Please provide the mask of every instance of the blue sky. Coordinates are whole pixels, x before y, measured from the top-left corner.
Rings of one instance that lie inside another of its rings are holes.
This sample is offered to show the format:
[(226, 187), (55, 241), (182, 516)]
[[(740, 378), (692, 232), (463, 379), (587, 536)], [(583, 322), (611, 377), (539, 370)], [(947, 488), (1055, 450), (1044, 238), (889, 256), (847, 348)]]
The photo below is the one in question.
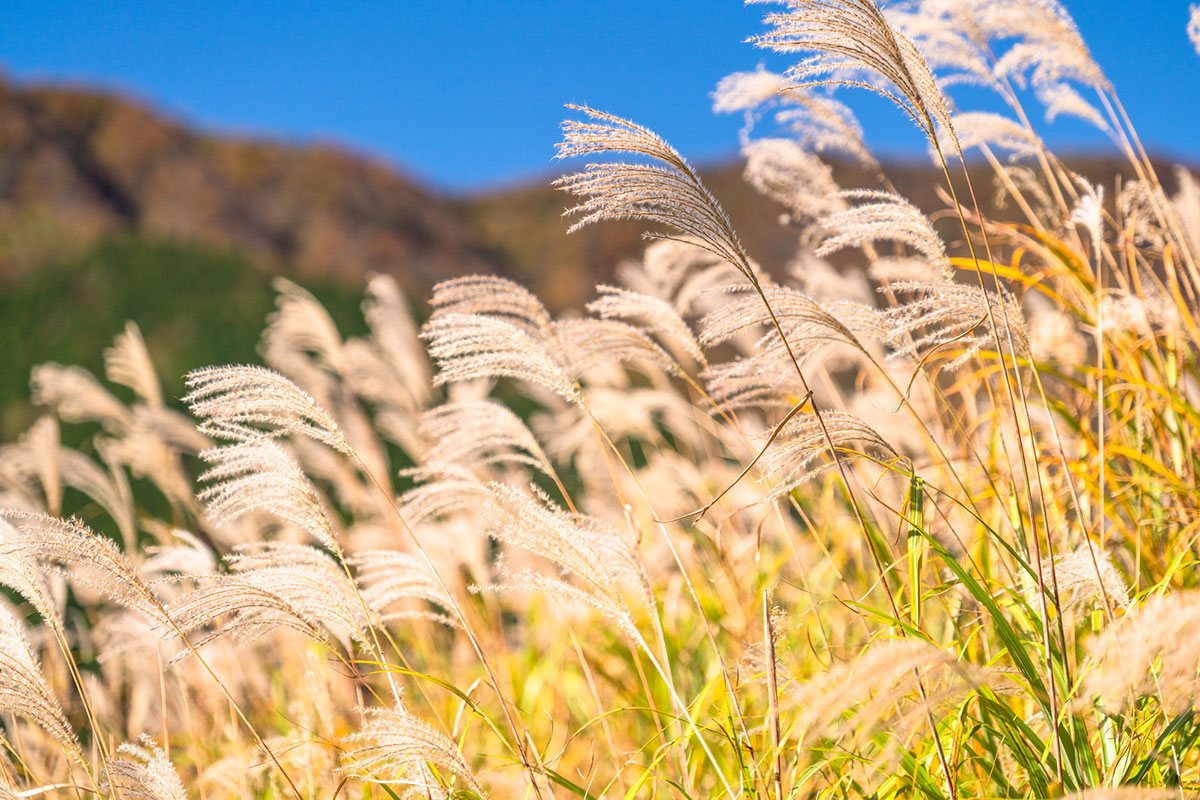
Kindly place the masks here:
[[(786, 64), (743, 42), (760, 29), (765, 6), (743, 7), (738, 0), (524, 0), (517, 2), (398, 0), (391, 2), (154, 2), (150, 0), (9, 0), (0, 29), (0, 69), (21, 81), (53, 81), (117, 88), (208, 130), (279, 137), (298, 141), (331, 140), (391, 162), (432, 185), (461, 192), (554, 172), (551, 159), (565, 102), (584, 102), (652, 126), (695, 162), (712, 161), (734, 153), (741, 119), (712, 115), (709, 93), (722, 75), (764, 63), (779, 70)], [(1189, 8), (1186, 0), (1066, 0), (1093, 52), (1117, 89), (1149, 147), (1177, 158), (1200, 161), (1200, 60), (1183, 33)], [(871, 145), (885, 153), (920, 156), (924, 148), (912, 127), (884, 105), (868, 99), (857, 104)], [(1045, 131), (1051, 143), (1096, 149), (1105, 143), (1079, 126), (1059, 123)]]

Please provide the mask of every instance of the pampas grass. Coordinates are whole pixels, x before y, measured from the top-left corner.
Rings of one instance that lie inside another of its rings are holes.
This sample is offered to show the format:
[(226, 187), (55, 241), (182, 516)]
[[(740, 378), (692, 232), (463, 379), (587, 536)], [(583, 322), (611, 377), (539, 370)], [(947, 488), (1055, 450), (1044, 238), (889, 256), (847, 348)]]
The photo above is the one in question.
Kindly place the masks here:
[[(136, 326), (120, 331), (104, 359), (107, 384), (79, 367), (44, 364), (30, 378), (43, 417), (0, 449), (0, 796), (394, 798), (912, 798), (1189, 797), (1200, 791), (1197, 531), (1200, 527), (1200, 332), (1197, 316), (1200, 183), (1181, 170), (1173, 195), (1159, 182), (1115, 96), (1063, 7), (1052, 0), (930, 0), (882, 8), (870, 0), (790, 0), (753, 41), (793, 61), (785, 72), (738, 72), (716, 87), (715, 110), (745, 113), (746, 180), (775, 204), (796, 245), (785, 259), (759, 264), (695, 169), (663, 137), (630, 119), (574, 106), (558, 155), (593, 161), (556, 183), (575, 198), (571, 228), (633, 218), (650, 227), (644, 257), (618, 267), (584, 310), (555, 316), (531, 292), (503, 276), (467, 276), (439, 283), (422, 322), (389, 277), (372, 276), (363, 294), (364, 335), (347, 339), (312, 294), (284, 280), (262, 341), (265, 365), (203, 367), (188, 374), (185, 398), (169, 398)], [(898, 194), (843, 97), (848, 86), (889, 96), (929, 139), (948, 206), (922, 209)], [(1115, 187), (1089, 184), (1050, 152), (1024, 103), (1033, 95), (1046, 117), (1081, 115), (1109, 133), (1136, 177)], [(865, 186), (837, 186), (829, 154), (854, 158)], [(970, 109), (961, 84), (996, 93), (1006, 113)], [(1007, 208), (980, 206), (982, 164), (989, 166)], [(948, 162), (970, 147), (985, 161), (952, 181)]]

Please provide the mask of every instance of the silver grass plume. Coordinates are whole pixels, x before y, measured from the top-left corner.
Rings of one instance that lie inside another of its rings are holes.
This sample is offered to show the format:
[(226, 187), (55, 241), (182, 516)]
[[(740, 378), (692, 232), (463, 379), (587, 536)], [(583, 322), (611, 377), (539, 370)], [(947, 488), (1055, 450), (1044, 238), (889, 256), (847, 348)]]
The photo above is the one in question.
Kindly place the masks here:
[[(815, 153), (838, 152), (850, 156), (869, 169), (876, 170), (880, 166), (865, 144), (861, 127), (850, 108), (831, 97), (812, 93), (806, 89), (790, 86), (787, 77), (767, 71), (760, 66), (756, 71), (732, 73), (721, 80), (713, 93), (714, 111), (718, 113), (745, 111), (747, 118), (747, 133), (756, 112), (762, 113), (768, 106), (777, 108), (774, 119), (778, 126), (787, 130), (794, 138), (789, 140), (802, 149)], [(744, 142), (744, 151), (752, 142)]]
[(299, 615), (319, 625), (347, 648), (352, 640), (361, 640), (370, 621), (366, 619), (354, 585), (343, 569), (331, 556), (309, 545), (284, 542), (262, 542), (238, 547), (224, 559), (235, 575), (284, 599)]
[(947, 102), (922, 56), (912, 41), (893, 27), (873, 0), (785, 0), (789, 11), (767, 15), (765, 22), (774, 29), (754, 38), (756, 45), (781, 52), (810, 54), (790, 69), (788, 75), (796, 86), (833, 85), (851, 85), (869, 89), (890, 99), (913, 120), (936, 147), (939, 127), (948, 134), (954, 150), (958, 150)]
[(895, 458), (896, 454), (892, 447), (881, 435), (859, 418), (846, 412), (827, 411), (822, 414), (825, 429), (813, 414), (804, 414), (793, 417), (781, 429), (775, 442), (765, 450), (758, 463), (759, 470), (773, 486), (772, 496), (777, 496), (792, 489), (815, 476), (819, 471), (817, 464), (822, 455), (829, 451), (829, 442), (845, 453), (873, 455), (878, 458)]
[(517, 324), (483, 314), (443, 313), (434, 315), (425, 325), (421, 335), (429, 342), (429, 355), (438, 363), (439, 371), (434, 381), (436, 385), (479, 378), (504, 377), (528, 382), (548, 389), (569, 402), (579, 402), (580, 394), (570, 375), (548, 352), (541, 341), (535, 340)]
[(1009, 151), (1014, 158), (1034, 155), (1044, 147), (1035, 133), (1011, 119), (1002, 115), (988, 112), (964, 112), (953, 115), (953, 122), (959, 137), (961, 147), (965, 150), (975, 147), (986, 147)]
[[(314, 640), (330, 644), (337, 642), (347, 649), (362, 636), (367, 624), (353, 586), (337, 563), (320, 551), (304, 545), (270, 542), (239, 548), (226, 559), (233, 573), (179, 577), (198, 581), (200, 586), (171, 601), (166, 608), (173, 622), (184, 635), (208, 628), (208, 633), (195, 646), (226, 636), (240, 643), (248, 642), (279, 629), (295, 630)], [(172, 661), (182, 659), (190, 650), (176, 653)]]
[(471, 471), (460, 465), (428, 462), (423, 467), (405, 471), (404, 475), (421, 482), (400, 496), (400, 514), (413, 526), (426, 520), (445, 517), (453, 514), (478, 511), (486, 494), (484, 486)]
[(395, 279), (388, 275), (376, 274), (369, 278), (362, 306), (364, 317), (371, 331), (371, 339), (395, 375), (401, 379), (402, 391), (412, 398), (409, 403), (410, 409), (423, 408), (432, 400), (432, 374), (427, 356), (418, 335), (418, 327)]
[(130, 800), (187, 800), (187, 796), (179, 777), (166, 752), (149, 736), (142, 735), (136, 743), (127, 742), (119, 746), (115, 755), (107, 759), (105, 765), (105, 781), (101, 788), (102, 792)]
[(1054, 83), (1038, 88), (1036, 92), (1038, 99), (1044, 107), (1046, 122), (1052, 122), (1061, 115), (1073, 116), (1083, 120), (1103, 131), (1109, 131), (1109, 125), (1100, 112), (1093, 106), (1071, 85), (1064, 83)]
[(477, 465), (520, 464), (532, 467), (549, 476), (554, 470), (540, 444), (521, 420), (504, 405), (490, 400), (448, 402), (423, 414), (418, 431), (432, 443), (424, 457), (427, 462), (460, 465), (470, 468)]
[(276, 309), (268, 318), (267, 326), (263, 332), (263, 348), (269, 352), (281, 347), (294, 351), (312, 354), (321, 366), (336, 373), (341, 373), (343, 364), (341, 336), (334, 322), (326, 310), (312, 294), (289, 280), (277, 277), (272, 282), (272, 287), (277, 291)]
[(950, 281), (953, 271), (942, 241), (925, 215), (911, 203), (897, 195), (888, 192), (855, 190), (843, 192), (843, 198), (867, 201), (822, 219), (820, 223), (827, 233), (816, 252), (817, 256), (824, 256), (848, 247), (863, 247), (878, 241), (891, 241), (903, 244), (918, 252), (940, 270), (945, 280)]
[(61, 614), (52, 594), (43, 577), (39, 564), (35, 558), (30, 558), (25, 543), (25, 535), (0, 514), (0, 584), (14, 591), (32, 605), (48, 624), (58, 630), (62, 629)]
[[(985, 674), (928, 642), (915, 639), (885, 640), (870, 643), (851, 663), (837, 665), (805, 682), (796, 683), (786, 702), (797, 709), (796, 724), (801, 741), (812, 743), (818, 739), (831, 738), (841, 748), (855, 753), (886, 731), (891, 743), (885, 750), (898, 746), (920, 726), (928, 725), (928, 714), (957, 702), (986, 678)], [(888, 759), (868, 759), (885, 763)]]
[(0, 710), (27, 717), (32, 720), (74, 757), (82, 757), (75, 734), (45, 680), (41, 667), (29, 646), (23, 624), (6, 604), (0, 604)]
[[(1121, 609), (1129, 605), (1130, 599), (1126, 582), (1114, 566), (1110, 554), (1089, 542), (1071, 552), (1056, 556), (1052, 559), (1044, 559), (1041, 565), (1042, 579), (1041, 584), (1047, 586), (1054, 585), (1063, 608), (1090, 605), (1101, 606), (1109, 604)], [(1029, 590), (1036, 593), (1036, 585)]]
[(1081, 191), (1079, 199), (1068, 220), (1069, 224), (1082, 226), (1087, 230), (1092, 240), (1093, 247), (1098, 248), (1103, 240), (1104, 194), (1104, 187), (1092, 185), (1083, 179), (1078, 179)]
[(790, 139), (764, 138), (748, 142), (741, 150), (746, 162), (743, 174), (745, 178), (757, 191), (787, 208), (792, 221), (802, 222), (841, 211), (847, 207), (829, 165)]
[(38, 565), (45, 570), (60, 572), (73, 582), (91, 589), (119, 604), (138, 611), (159, 622), (166, 622), (160, 601), (127, 558), (110, 539), (96, 534), (80, 521), (74, 518), (64, 520), (46, 515), (4, 510), (0, 514), (9, 524), (3, 546), (13, 559), (23, 559), (31, 566)]
[[(578, 197), (582, 202), (564, 213), (579, 216), (567, 232), (572, 232), (594, 222), (605, 220), (635, 219), (663, 225), (734, 266), (754, 285), (758, 281), (748, 258), (725, 213), (694, 170), (673, 147), (652, 131), (631, 121), (586, 107), (567, 106), (584, 114), (587, 120), (569, 120), (563, 123), (564, 140), (557, 144), (556, 158), (606, 154), (627, 153), (651, 159), (655, 164), (621, 163), (591, 163), (581, 172), (558, 179), (555, 186)], [(652, 238), (674, 238), (667, 234), (653, 232), (645, 234)]]
[(458, 776), (473, 793), (482, 796), (484, 791), (473, 775), (453, 741), (401, 707), (367, 711), (367, 720), (361, 730), (343, 739), (346, 752), (346, 771), (373, 781), (392, 784), (396, 770), (401, 770), (413, 793), (447, 795), (443, 788), (435, 784), (426, 764), (431, 764)]
[(312, 397), (282, 375), (265, 367), (234, 365), (199, 369), (188, 373), (186, 381), (191, 392), (182, 399), (189, 404), (193, 414), (203, 420), (199, 427), (202, 433), (213, 437), (241, 442), (256, 440), (266, 435), (280, 435), (286, 433), (305, 435), (349, 455), (353, 451), (333, 417)]
[(1135, 606), (1122, 618), (1088, 643), (1087, 647), (1091, 669), (1084, 676), (1082, 698), (1085, 702), (1101, 701), (1109, 709), (1127, 709), (1136, 704), (1139, 697), (1156, 697), (1164, 711), (1172, 716), (1200, 707), (1200, 639), (1194, 634), (1200, 622), (1200, 592), (1192, 590), (1151, 597)]
[(578, 379), (599, 368), (611, 365), (640, 364), (652, 366), (675, 374), (679, 371), (673, 359), (640, 329), (632, 325), (614, 320), (584, 318), (558, 321), (554, 323), (554, 335), (548, 344), (555, 359), (572, 378)]
[[(751, 354), (743, 358), (711, 366), (707, 374), (714, 391), (736, 408), (759, 404), (791, 406), (803, 396), (803, 389), (788, 378), (790, 358), (761, 301), (755, 296), (745, 295), (711, 312), (702, 319), (700, 341), (708, 348), (731, 339), (745, 331), (766, 328)], [(884, 338), (888, 332), (879, 311), (864, 305), (850, 302), (821, 304), (792, 288), (769, 285), (761, 287), (797, 359), (809, 358), (828, 345), (843, 344), (864, 355), (868, 353), (867, 342)]]
[(201, 456), (213, 466), (199, 477), (209, 485), (198, 495), (213, 523), (219, 526), (253, 512), (268, 513), (295, 525), (332, 550), (338, 549), (333, 524), (307, 476), (292, 456), (276, 441), (265, 437), (238, 444), (204, 451)]
[(131, 321), (126, 323), (125, 330), (115, 338), (113, 346), (104, 351), (105, 373), (109, 380), (133, 389), (142, 401), (153, 407), (163, 407), (163, 401), (161, 387), (144, 340), (136, 323)]
[(130, 412), (119, 400), (102, 387), (91, 373), (80, 367), (49, 363), (34, 367), (31, 374), (31, 399), (34, 404), (51, 408), (63, 420), (69, 422), (100, 422), (106, 429), (116, 432), (124, 431), (131, 423)]
[(882, 312), (890, 328), (890, 343), (898, 350), (918, 359), (920, 353), (945, 345), (959, 353), (944, 366), (952, 370), (962, 367), (982, 350), (993, 345), (995, 338), (990, 329), (988, 308), (993, 308), (999, 328), (1011, 330), (1017, 356), (1027, 355), (1029, 351), (1028, 337), (1020, 307), (1016, 299), (1006, 291), (1000, 296), (971, 286), (949, 283), (898, 282), (892, 285), (891, 289), (907, 297), (900, 306)]
[(1200, 5), (1193, 5), (1190, 11), (1190, 15), (1187, 27), (1187, 34), (1198, 55), (1200, 55)]
[(433, 309), (431, 319), (446, 315), (477, 314), (499, 319), (516, 327), (537, 342), (552, 335), (552, 319), (547, 309), (535, 295), (514, 281), (494, 276), (467, 276), (438, 283), (434, 288), (430, 303)]
[(421, 617), (430, 618), (447, 625), (458, 627), (458, 619), (443, 613), (397, 609), (398, 605), (408, 601), (418, 601), (448, 609), (454, 605), (452, 600), (424, 560), (411, 554), (397, 551), (380, 550), (361, 552), (348, 561), (355, 569), (363, 600), (371, 611), (384, 622)]
[[(629, 613), (622, 599), (622, 586), (628, 586), (638, 593), (640, 600), (647, 605), (651, 604), (650, 590), (633, 537), (594, 518), (566, 512), (552, 505), (549, 501), (509, 485), (489, 483), (489, 501), (484, 515), (487, 533), (499, 541), (547, 559), (581, 583), (583, 587), (571, 593), (586, 595), (591, 603), (621, 624), (629, 626)], [(562, 583), (553, 577), (547, 582), (537, 578), (535, 590), (552, 588)], [(515, 575), (512, 582), (518, 588), (535, 574)]]
[[(861, 350), (864, 346), (859, 337), (877, 338), (885, 329), (871, 309), (851, 303), (822, 304), (789, 287), (771, 285), (762, 287), (790, 341), (806, 352), (816, 343), (841, 342)], [(707, 314), (701, 321), (700, 341), (706, 347), (712, 347), (727, 341), (743, 331), (770, 325), (770, 319), (758, 296), (744, 295)], [(836, 312), (849, 312), (854, 310), (862, 313), (846, 313), (851, 325), (844, 324)], [(777, 335), (772, 329), (765, 334), (768, 338)]]
[(1108, 81), (1092, 57), (1074, 21), (1064, 6), (1057, 0), (991, 0), (979, 4), (975, 20), (988, 40), (1014, 39), (1012, 46), (1001, 55), (994, 67), (996, 74), (1008, 77), (1022, 85), (1026, 79), (1036, 88), (1063, 84), (1067, 81), (1077, 82), (1091, 88), (1107, 88)]
[(600, 284), (597, 288), (600, 298), (588, 304), (588, 310), (606, 320), (621, 320), (640, 326), (645, 330), (655, 333), (664, 345), (678, 355), (685, 355), (698, 364), (706, 363), (703, 351), (690, 326), (673, 306), (665, 300), (628, 289)]

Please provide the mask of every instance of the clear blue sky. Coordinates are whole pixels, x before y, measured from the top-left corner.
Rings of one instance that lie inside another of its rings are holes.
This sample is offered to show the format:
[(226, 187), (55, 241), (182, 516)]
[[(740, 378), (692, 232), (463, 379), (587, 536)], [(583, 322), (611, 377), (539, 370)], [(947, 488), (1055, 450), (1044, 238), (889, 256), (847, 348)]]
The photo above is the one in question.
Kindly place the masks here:
[[(711, 115), (709, 94), (719, 77), (763, 62), (780, 70), (785, 64), (743, 42), (760, 29), (766, 6), (743, 7), (738, 0), (528, 0), (491, 3), (443, 0), (243, 2), (124, 0), (8, 0), (0, 27), (0, 68), (17, 80), (66, 82), (119, 88), (203, 129), (289, 138), (332, 140), (393, 162), (432, 185), (464, 191), (548, 173), (564, 102), (582, 102), (635, 119), (658, 130), (691, 159), (702, 162), (733, 154), (741, 119)], [(1200, 161), (1200, 60), (1185, 36), (1188, 0), (1066, 0), (1097, 59), (1116, 86), (1145, 141), (1156, 151)], [(871, 143), (881, 151), (915, 155), (924, 151), (912, 128), (889, 109), (869, 102), (858, 106)], [(1104, 143), (1070, 123), (1051, 127), (1047, 139), (1095, 147)]]

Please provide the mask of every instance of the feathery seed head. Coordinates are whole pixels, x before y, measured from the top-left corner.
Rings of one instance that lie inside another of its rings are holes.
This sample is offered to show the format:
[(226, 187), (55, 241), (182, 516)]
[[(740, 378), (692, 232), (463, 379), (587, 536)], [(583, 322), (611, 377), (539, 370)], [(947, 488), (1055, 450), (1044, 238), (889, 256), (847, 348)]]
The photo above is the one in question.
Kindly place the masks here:
[(192, 413), (203, 420), (199, 427), (202, 433), (217, 438), (246, 443), (268, 436), (298, 434), (310, 437), (344, 453), (351, 453), (352, 449), (333, 418), (315, 399), (278, 372), (263, 367), (238, 365), (206, 368), (187, 373), (187, 385), (191, 391), (182, 399), (190, 405)]

